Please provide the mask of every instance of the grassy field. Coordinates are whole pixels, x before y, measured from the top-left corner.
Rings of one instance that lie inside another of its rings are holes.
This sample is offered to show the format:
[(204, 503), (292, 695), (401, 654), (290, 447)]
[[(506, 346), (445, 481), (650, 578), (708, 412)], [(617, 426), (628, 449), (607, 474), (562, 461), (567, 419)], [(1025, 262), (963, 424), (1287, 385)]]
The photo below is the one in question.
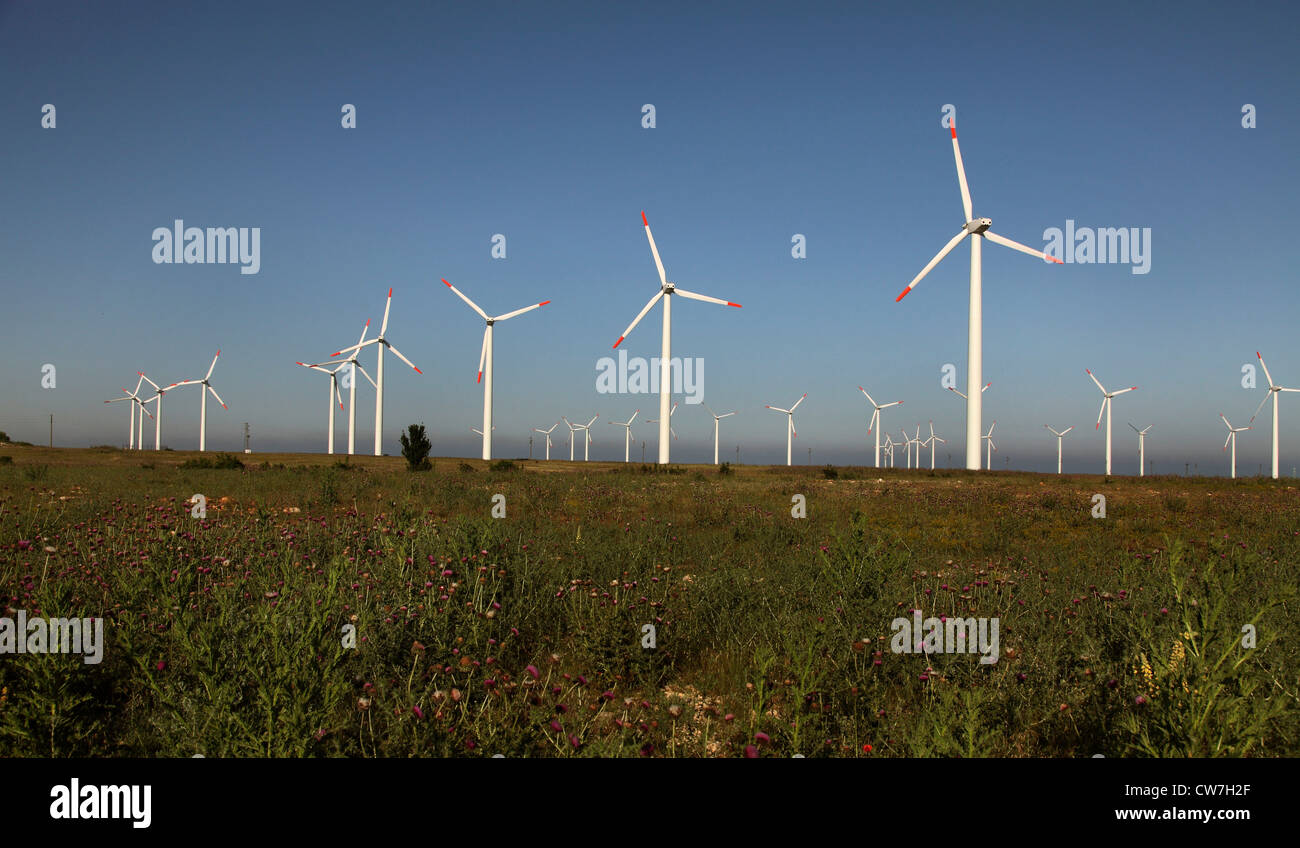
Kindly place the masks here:
[[(1300, 754), (1300, 650), (1289, 629), (1297, 624), (1300, 500), (1287, 481), (1169, 477), (1125, 478), (849, 468), (679, 466), (666, 472), (638, 464), (517, 461), (495, 470), (479, 460), (437, 459), (430, 473), (409, 473), (400, 458), (241, 454), (242, 468), (190, 468), (198, 453), (0, 447), (0, 615), (104, 617), (106, 647), (99, 665), (70, 654), (0, 655), (0, 753), (18, 756), (964, 756), (1295, 756)], [(969, 653), (894, 653), (891, 622), (915, 609), (928, 616), (998, 618), (1000, 645), (996, 664)], [(194, 494), (205, 496), (206, 518), (191, 514)], [(1093, 517), (1095, 493), (1105, 495), (1106, 517)], [(806, 501), (806, 517), (792, 516), (797, 494)], [(505, 517), (491, 515), (497, 494), (504, 496)]]

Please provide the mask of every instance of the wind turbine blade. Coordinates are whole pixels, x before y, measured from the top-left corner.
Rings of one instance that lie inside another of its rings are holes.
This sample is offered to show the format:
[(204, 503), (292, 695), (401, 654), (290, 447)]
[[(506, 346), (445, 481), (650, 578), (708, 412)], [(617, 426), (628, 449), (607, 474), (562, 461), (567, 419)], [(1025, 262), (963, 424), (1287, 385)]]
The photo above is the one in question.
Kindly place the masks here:
[(1102, 392), (1104, 395), (1107, 394), (1106, 390), (1089, 369), (1085, 369), (1089, 376)]
[(204, 380), (210, 379), (212, 373), (215, 367), (216, 362), (221, 353), (220, 349), (219, 349), (213, 359), (209, 369), (205, 376)]
[(223, 408), (228, 408), (224, 402), (220, 397), (214, 388), (209, 385), (205, 386), (207, 391), (211, 392), (214, 398), (221, 404)]
[(1135, 390), (1139, 387), (1134, 386), (1123, 389), (1118, 390), (1111, 394), (1113, 396)]
[(589, 421), (585, 427), (588, 428), (599, 418), (598, 414), (594, 416)]
[(363, 330), (359, 339), (358, 345), (365, 342), (365, 338), (370, 324), (370, 319), (367, 319), (364, 326), (363, 325)]
[(954, 155), (961, 193), (966, 222), (972, 220), (972, 203), (967, 180), (965, 173), (955, 126), (955, 119), (951, 123), (951, 136)]
[(1128, 425), (1135, 433), (1139, 433), (1143, 431), (1141, 431), (1129, 422), (1128, 421)]
[(1065, 430), (1061, 433), (1062, 436), (1067, 433), (1071, 431), (1074, 427), (1072, 424), (1070, 427)]
[(379, 336), (382, 337), (386, 334), (386, 330), (391, 306), (392, 291), (392, 287), (389, 288), (387, 297), (384, 315)]
[(679, 288), (674, 288), (675, 294), (692, 299), (732, 307), (741, 308), (740, 304), (728, 301), (714, 297), (695, 293)]
[(475, 303), (444, 278), (442, 280), (447, 287), (460, 298), (485, 320), (489, 320), (489, 316)]
[(1273, 394), (1270, 390), (1265, 396), (1250, 419), (1252, 423), (1252, 425), (1259, 412), (1268, 400)]
[(377, 389), (377, 383), (368, 373), (360, 363), (354, 361), (352, 366), (363, 374), (373, 387)]
[(478, 366), (478, 376), (476, 381), (481, 383), (486, 354), (489, 333), (490, 329), (485, 327), (484, 335), (483, 335), (480, 358)]
[(1095, 429), (1099, 429), (1100, 422), (1105, 411), (1110, 398), (1104, 396), (1103, 401), (1100, 408), (1096, 426)]
[(993, 242), (1020, 252), (1057, 264), (1064, 264), (1063, 260), (1048, 256), (1043, 252), (1006, 238), (990, 231), (984, 231), (983, 236)]
[[(787, 414), (791, 414), (792, 411), (781, 408), (774, 407), (767, 404), (766, 408), (783, 413)], [(651, 421), (647, 423), (652, 423)]]
[(548, 300), (546, 301), (531, 305), (502, 315), (495, 318), (494, 321), (503, 321), (548, 304), (552, 301)]
[(371, 339), (350, 347), (344, 348), (331, 354), (330, 357), (335, 357), (355, 351), (359, 352), (362, 349), (368, 346), (380, 343), (379, 338)]
[(1234, 435), (1233, 431), (1229, 431), (1227, 438), (1226, 438), (1223, 446), (1223, 450), (1227, 451), (1226, 450), (1228, 446)]
[(896, 298), (896, 302), (900, 301), (960, 242), (969, 235), (969, 231), (963, 229), (946, 244)]
[(872, 417), (869, 423), (868, 434), (872, 433), (879, 420), (880, 412), (879, 408), (874, 409)]
[(1257, 350), (1257, 356), (1264, 371), (1269, 384), (1270, 388), (1274, 385), (1267, 367), (1262, 358), (1262, 356)]
[(337, 383), (337, 380), (333, 380), (333, 385), (334, 391), (341, 411), (344, 407), (341, 394)]
[(706, 404), (702, 404), (707, 412), (712, 416), (716, 418), (718, 417), (710, 407)]
[(965, 394), (958, 390), (953, 387), (948, 387), (948, 390), (953, 392), (965, 400), (967, 397)]
[(399, 358), (418, 373), (422, 374), (422, 371), (417, 367), (397, 349), (389, 343), (386, 343), (386, 347)]
[(667, 282), (665, 270), (659, 253), (644, 211), (643, 210), (642, 215), (646, 233), (662, 286), (666, 286)]
[(873, 407), (878, 407), (868, 392), (861, 386), (859, 386), (859, 390), (864, 394)]
[(142, 372), (137, 372), (142, 379), (147, 382), (155, 388), (155, 390), (159, 390), (160, 388), (157, 383), (156, 383), (149, 378)]
[(791, 407), (790, 412), (792, 413), (803, 401), (806, 397), (808, 393), (804, 393), (804, 395)]
[(631, 323), (615, 343), (612, 348), (617, 348), (621, 343), (632, 331), (644, 317), (664, 295), (662, 288), (646, 305)]
[(717, 416), (719, 419), (728, 417), (736, 415), (738, 413), (735, 411), (727, 413)]

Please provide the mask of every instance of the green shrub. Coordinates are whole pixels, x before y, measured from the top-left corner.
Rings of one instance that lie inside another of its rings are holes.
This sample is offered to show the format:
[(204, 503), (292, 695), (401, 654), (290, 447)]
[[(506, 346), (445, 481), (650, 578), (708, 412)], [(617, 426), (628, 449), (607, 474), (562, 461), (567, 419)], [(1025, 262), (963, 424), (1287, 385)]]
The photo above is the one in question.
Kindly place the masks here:
[(407, 434), (403, 434), (400, 439), (403, 455), (407, 462), (409, 471), (429, 471), (432, 466), (428, 459), (428, 455), (431, 449), (431, 444), (425, 432), (425, 427), (422, 423), (409, 425)]

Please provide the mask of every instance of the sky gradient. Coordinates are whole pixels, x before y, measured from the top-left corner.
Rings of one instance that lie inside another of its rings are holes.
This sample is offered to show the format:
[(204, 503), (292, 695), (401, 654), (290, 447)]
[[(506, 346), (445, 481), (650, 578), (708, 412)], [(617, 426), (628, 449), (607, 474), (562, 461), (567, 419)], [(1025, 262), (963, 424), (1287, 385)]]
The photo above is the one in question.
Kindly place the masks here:
[[(1066, 471), (1101, 472), (1104, 435), (1093, 429), (1101, 399), (1085, 367), (1110, 387), (1140, 386), (1115, 400), (1115, 472), (1136, 472), (1137, 439), (1126, 423), (1148, 426), (1147, 471), (1227, 473), (1221, 412), (1245, 427), (1266, 389), (1242, 389), (1242, 369), (1260, 350), (1280, 385), (1300, 386), (1293, 242), (1298, 184), (1296, 8), (1285, 4), (1107, 4), (1026, 11), (945, 3), (905, 9), (849, 5), (399, 4), (74, 4), (0, 3), (0, 140), (5, 172), (4, 332), (0, 431), (42, 444), (53, 412), (58, 446), (125, 443), (126, 404), (104, 405), (142, 370), (163, 384), (200, 376), (221, 347), (213, 382), (230, 409), (208, 404), (208, 450), (239, 450), (249, 421), (255, 450), (324, 451), (326, 378), (298, 367), (350, 344), (395, 289), (388, 337), (424, 374), (387, 359), (384, 451), (395, 454), (405, 424), (425, 422), (437, 455), (477, 456), (482, 397), (475, 379), (483, 322), (438, 281), (445, 277), (494, 315), (550, 298), (552, 304), (496, 327), (495, 454), (526, 457), (531, 428), (598, 415), (592, 459), (622, 459), (622, 422), (640, 407), (634, 432), (655, 458), (657, 396), (597, 393), (597, 364), (659, 284), (640, 218), (646, 211), (670, 278), (684, 288), (742, 303), (741, 310), (676, 299), (673, 354), (704, 359), (703, 401), (722, 413), (722, 458), (752, 463), (785, 461), (785, 417), (765, 409), (809, 395), (796, 414), (795, 462), (870, 463), (865, 387), (883, 403), (887, 430), (934, 426), (946, 439), (938, 464), (962, 465), (965, 405), (939, 385), (948, 362), (965, 390), (969, 250), (963, 243), (900, 304), (894, 297), (964, 222), (943, 105), (954, 105), (974, 207), (1002, 235), (1042, 249), (1051, 226), (1151, 228), (1150, 273), (1122, 264), (1049, 265), (987, 242), (983, 251), (985, 424), (997, 420), (995, 467), (1054, 471), (1057, 440), (1042, 425), (1077, 427), (1065, 440)], [(242, 276), (237, 265), (154, 264), (151, 232), (178, 219), (197, 227), (261, 227), (261, 271)], [(712, 417), (686, 402), (674, 417), (674, 461), (712, 459)], [(164, 401), (163, 444), (197, 449), (199, 392), (183, 388)], [(1269, 469), (1269, 409), (1238, 440), (1238, 473)], [(1282, 395), (1282, 473), (1300, 465), (1300, 398)], [(656, 308), (620, 347), (631, 356), (658, 356), (661, 319)], [(373, 390), (358, 390), (358, 452), (372, 452)], [(339, 126), (344, 103), (356, 104), (357, 128)], [(40, 127), (44, 103), (57, 106), (57, 128)], [(791, 257), (792, 235), (806, 236), (807, 259)], [(56, 365), (57, 387), (42, 388), (43, 364)], [(1256, 106), (1257, 127), (1242, 128), (1242, 105)], [(656, 127), (642, 128), (642, 104), (655, 105)], [(491, 258), (496, 233), (506, 236), (506, 259)]]

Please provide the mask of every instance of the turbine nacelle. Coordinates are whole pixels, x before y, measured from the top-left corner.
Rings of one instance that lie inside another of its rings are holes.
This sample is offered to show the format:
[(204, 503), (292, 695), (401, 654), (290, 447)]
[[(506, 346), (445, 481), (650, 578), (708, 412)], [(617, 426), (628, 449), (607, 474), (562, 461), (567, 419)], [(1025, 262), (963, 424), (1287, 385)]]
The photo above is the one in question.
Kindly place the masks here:
[(990, 218), (983, 217), (970, 220), (965, 225), (966, 232), (970, 234), (981, 234), (990, 229), (992, 223)]

